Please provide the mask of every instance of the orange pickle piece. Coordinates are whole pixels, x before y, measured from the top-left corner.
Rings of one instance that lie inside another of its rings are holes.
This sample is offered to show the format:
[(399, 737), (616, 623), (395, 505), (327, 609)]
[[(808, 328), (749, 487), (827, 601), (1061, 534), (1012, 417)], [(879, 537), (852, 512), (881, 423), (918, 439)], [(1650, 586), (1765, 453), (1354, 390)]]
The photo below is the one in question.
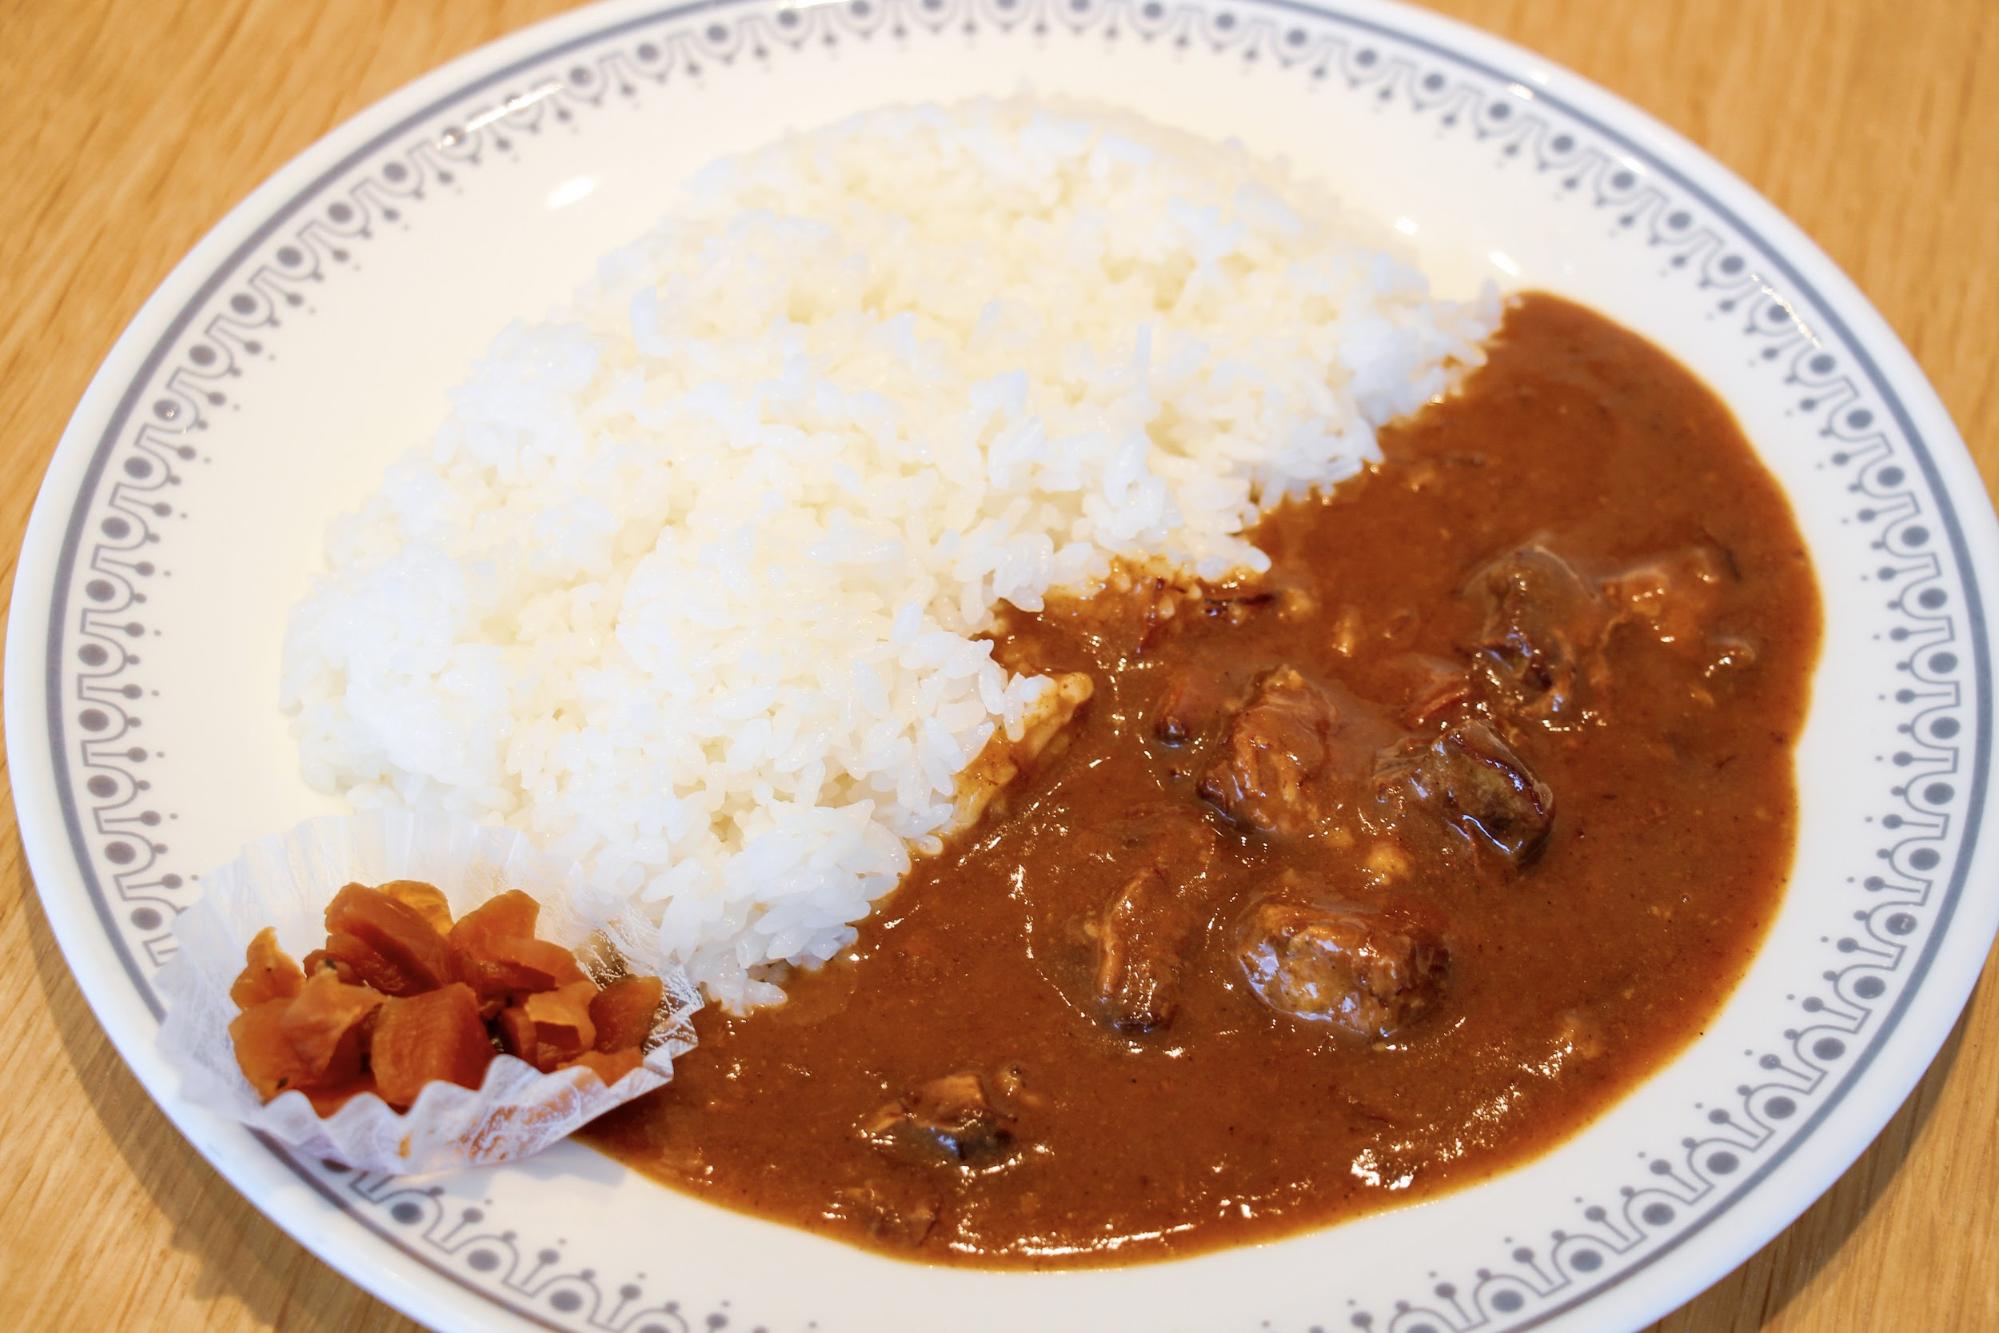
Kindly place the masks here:
[(302, 962), (302, 970), (308, 977), (320, 970), (330, 970), (336, 973), (342, 981), (352, 984), (363, 984), (359, 976), (350, 965), (335, 957), (324, 947), (307, 952)]
[(589, 1001), (589, 1015), (596, 1029), (595, 1047), (598, 1052), (609, 1053), (642, 1046), (650, 1034), (664, 994), (663, 982), (657, 977), (628, 976), (613, 982)]
[(502, 1009), (496, 1021), (501, 1043), (507, 1053), (539, 1068), (538, 1049), (539, 1044), (534, 1023), (523, 1005), (513, 1004)]
[(328, 935), (323, 956), (341, 976), (343, 980), (372, 987), (386, 995), (405, 996), (419, 994), (436, 987), (427, 983), (421, 974), (408, 970), (360, 937), (346, 932), (335, 932)]
[(246, 965), (231, 987), (230, 996), (240, 1009), (248, 1009), (269, 1000), (296, 996), (305, 985), (305, 976), (299, 965), (278, 947), (274, 928), (266, 927), (255, 936), (246, 950)]
[(328, 952), (355, 967), (367, 982), (385, 990), (356, 963), (333, 944), (341, 936), (353, 937), (394, 971), (382, 976), (398, 985), (390, 994), (408, 995), (437, 988), (450, 979), (444, 938), (419, 911), (384, 893), (352, 883), (340, 890), (326, 908), (325, 921), (329, 933)]
[(441, 890), (426, 882), (411, 880), (392, 880), (378, 886), (378, 891), (414, 910), (425, 919), (440, 936), (448, 934), (454, 924), (447, 900)]
[(479, 1017), (477, 996), (460, 982), (421, 995), (385, 1000), (375, 1022), (370, 1051), (373, 1075), (381, 1098), (398, 1109), (408, 1109), (427, 1082), (439, 1080), (477, 1089), (494, 1054), (486, 1029)]
[(512, 889), (493, 898), (467, 914), (450, 930), (448, 950), (453, 975), (486, 998), (546, 991), (587, 979), (571, 953), (557, 944), (533, 937), (540, 909), (533, 897)]
[(464, 941), (475, 937), (489, 938), (533, 937), (540, 907), (535, 899), (520, 890), (507, 890), (482, 903), (459, 920), (449, 934)]
[(308, 1083), (315, 1088), (329, 1088), (358, 1080), (362, 1073), (367, 1021), (384, 1001), (383, 996), (367, 987), (343, 983), (332, 970), (321, 970), (308, 980), (300, 994), (290, 1001), (281, 1020), (281, 1031), (308, 1072)]
[(454, 938), (450, 947), (455, 975), (483, 996), (507, 996), (555, 990), (559, 987), (587, 979), (571, 953), (554, 942), (531, 938), (478, 939), (463, 945)]
[(263, 1001), (244, 1010), (231, 1021), (229, 1029), (238, 1065), (262, 1101), (267, 1102), (310, 1079), (310, 1071), (283, 1033), (284, 1017), (293, 1000), (281, 997)]
[(528, 995), (521, 1006), (534, 1029), (537, 1048), (536, 1066), (546, 1072), (593, 1049), (595, 1044), (595, 1026), (590, 1017), (591, 1000), (598, 994), (595, 984), (587, 979), (565, 985), (555, 990)]

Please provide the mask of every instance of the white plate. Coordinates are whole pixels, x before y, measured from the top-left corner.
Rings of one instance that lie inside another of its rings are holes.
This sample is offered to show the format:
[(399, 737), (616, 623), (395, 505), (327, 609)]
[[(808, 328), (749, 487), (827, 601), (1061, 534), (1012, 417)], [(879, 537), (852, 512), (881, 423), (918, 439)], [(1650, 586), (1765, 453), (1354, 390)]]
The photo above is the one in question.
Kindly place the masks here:
[[(54, 457), (22, 551), (6, 660), (6, 726), (22, 832), (51, 921), (82, 987), (125, 1058), (198, 1149), (279, 1224), (359, 1283), (431, 1325), (662, 1329), (1195, 1327), (1395, 1333), (1552, 1325), (1634, 1327), (1693, 1295), (1790, 1221), (1864, 1147), (1920, 1075), (1972, 986), (1999, 914), (1990, 841), (1991, 650), (1977, 578), (1997, 571), (1994, 516), (1959, 438), (1917, 368), (1861, 296), (1794, 227), (1702, 153), (1617, 100), (1531, 55), (1436, 18), (1379, 4), (1311, 6), (1277, 0), (858, 0), (780, 10), (763, 0), (716, 0), (675, 9), (624, 3), (582, 10), (474, 53), (367, 111), (285, 168), (214, 230), (155, 294), (105, 362)], [(322, 528), (443, 417), (447, 391), (504, 321), (563, 299), (602, 253), (650, 223), (675, 178), (715, 155), (882, 102), (1022, 88), (1083, 95), (1289, 157), (1409, 233), (1432, 269), (1454, 285), (1486, 274), (1579, 297), (1668, 347), (1723, 394), (1794, 501), (1827, 597), (1827, 645), (1801, 753), (1802, 841), (1789, 896), (1758, 963), (1703, 1039), (1562, 1149), (1478, 1188), (1280, 1243), (1132, 1270), (1025, 1276), (919, 1268), (685, 1200), (573, 1145), (523, 1168), (412, 1185), (295, 1160), (181, 1102), (153, 1047), (158, 1008), (150, 982), (196, 871), (326, 805), (303, 788), (275, 700), (280, 618), (317, 558)]]

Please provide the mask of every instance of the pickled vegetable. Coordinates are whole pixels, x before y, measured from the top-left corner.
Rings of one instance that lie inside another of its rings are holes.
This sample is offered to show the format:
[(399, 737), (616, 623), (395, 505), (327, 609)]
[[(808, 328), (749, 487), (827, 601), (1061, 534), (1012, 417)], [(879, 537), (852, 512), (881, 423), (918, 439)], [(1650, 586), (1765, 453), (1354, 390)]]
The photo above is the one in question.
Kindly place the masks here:
[(229, 1025), (238, 1065), (261, 1099), (269, 1101), (309, 1079), (309, 1070), (283, 1034), (283, 1020), (292, 1000), (282, 997), (262, 1001), (244, 1010)]
[(591, 1002), (599, 993), (594, 983), (586, 979), (553, 990), (529, 995), (523, 1005), (526, 1016), (534, 1025), (537, 1050), (536, 1066), (546, 1071), (595, 1049), (596, 1033), (590, 1014)]
[(243, 1010), (271, 999), (296, 996), (305, 984), (305, 976), (299, 965), (278, 947), (274, 929), (267, 927), (254, 937), (246, 953), (246, 966), (230, 989), (231, 999)]
[(596, 1030), (595, 1047), (598, 1052), (607, 1053), (642, 1046), (650, 1034), (663, 997), (663, 983), (657, 977), (625, 977), (606, 987), (589, 1001), (589, 1013)]
[(384, 1001), (383, 996), (368, 987), (343, 983), (333, 971), (323, 969), (306, 982), (301, 992), (288, 1003), (279, 1027), (307, 1072), (307, 1081), (314, 1087), (329, 1087), (358, 1080), (363, 1070), (365, 1027), (369, 1018)]
[(331, 1115), (353, 1097), (372, 1092), (400, 1111), (410, 1108), (426, 1084), (441, 1080), (477, 1089), (497, 1048), (545, 1072), (583, 1065), (610, 1086), (638, 1067), (665, 991), (658, 978), (624, 978), (601, 991), (568, 949), (534, 935), (540, 907), (519, 890), (501, 893), (454, 923), (445, 895), (429, 884), (401, 879), (373, 888), (355, 883), (343, 887), (326, 909), (327, 941), (296, 964), (278, 948), (274, 930), (259, 931), (246, 950), (246, 966), (230, 989), (241, 1012), (230, 1026), (238, 1064), (264, 1101), (294, 1089), (308, 1096), (319, 1115)]
[(483, 997), (521, 994), (549, 990), (586, 979), (571, 953), (552, 942), (536, 939), (533, 933), (540, 909), (531, 897), (518, 891), (508, 891), (486, 902), (458, 922), (449, 932), (448, 951), (453, 975)]
[(443, 1081), (477, 1089), (494, 1054), (484, 1024), (479, 1020), (477, 996), (463, 983), (452, 983), (422, 995), (386, 999), (376, 1020), (370, 1050), (373, 1074), (381, 1099), (398, 1109), (408, 1109), (428, 1082)]
[(357, 884), (349, 884), (338, 893), (326, 909), (325, 919), (329, 934), (329, 952), (342, 957), (332, 946), (332, 939), (344, 935), (356, 938), (393, 969), (400, 984), (414, 989), (388, 991), (392, 994), (408, 994), (440, 987), (450, 979), (444, 940), (422, 913), (392, 897)]
[(417, 912), (441, 935), (448, 934), (454, 924), (445, 895), (436, 887), (421, 881), (407, 880), (394, 880), (380, 885), (377, 890)]

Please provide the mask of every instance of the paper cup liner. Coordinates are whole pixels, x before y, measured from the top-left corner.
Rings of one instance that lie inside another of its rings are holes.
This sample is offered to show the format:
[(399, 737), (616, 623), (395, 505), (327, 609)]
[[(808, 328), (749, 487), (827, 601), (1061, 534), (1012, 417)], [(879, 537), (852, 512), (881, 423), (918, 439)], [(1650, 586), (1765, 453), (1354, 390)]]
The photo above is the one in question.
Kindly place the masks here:
[[(251, 844), (236, 859), (203, 877), (203, 894), (173, 925), (179, 949), (156, 979), (168, 1009), (158, 1039), (188, 1101), (239, 1121), (307, 1155), (329, 1158), (356, 1169), (411, 1174), (497, 1164), (538, 1153), (597, 1116), (670, 1081), (674, 1059), (694, 1046), (691, 1016), (701, 1003), (698, 990), (680, 968), (663, 963), (650, 924), (611, 913), (586, 918), (576, 905), (588, 899), (580, 869), (552, 861), (519, 832), (446, 816), (382, 809), (356, 816), (319, 818)], [(405, 1113), (396, 1111), (371, 1092), (355, 1096), (323, 1119), (299, 1090), (262, 1102), (237, 1064), (229, 1025), (239, 1011), (228, 994), (256, 932), (272, 926), (285, 953), (296, 959), (325, 943), (324, 907), (348, 882), (375, 885), (396, 879), (425, 880), (444, 893), (455, 919), (507, 889), (521, 889), (542, 905), (536, 934), (577, 952), (580, 964), (600, 982), (610, 979), (617, 959), (626, 973), (661, 976), (667, 997), (636, 1068), (608, 1087), (588, 1068), (572, 1068), (546, 1074), (512, 1055), (496, 1055), (477, 1090), (435, 1080)]]

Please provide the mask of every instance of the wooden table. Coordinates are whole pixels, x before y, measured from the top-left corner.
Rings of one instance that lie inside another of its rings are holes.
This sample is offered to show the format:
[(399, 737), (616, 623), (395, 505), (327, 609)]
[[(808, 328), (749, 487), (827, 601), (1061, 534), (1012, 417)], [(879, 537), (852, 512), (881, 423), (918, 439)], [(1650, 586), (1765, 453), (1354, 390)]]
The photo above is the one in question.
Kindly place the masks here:
[[(12, 0), (1, 14), (0, 261), (6, 316), (0, 331), (0, 542), (10, 583), (18, 542), (50, 450), (100, 358), (171, 265), (253, 185), (344, 119), (444, 59), (563, 7), (559, 0)], [(1992, 248), (1999, 184), (1999, 5), (1986, 0), (1445, 0), (1437, 6), (1545, 53), (1646, 108), (1709, 149), (1800, 223), (1866, 291), (1913, 350), (1976, 451), (1988, 482), (1999, 479), (1999, 377), (1989, 369), (1999, 334), (1999, 261)], [(0, 837), (0, 1011), (16, 1016), (0, 1062), (0, 1317), (19, 1328), (389, 1329), (409, 1324), (328, 1270), (239, 1199), (179, 1137), (115, 1056), (69, 975), (32, 889), (8, 800)], [(1991, 1107), (1999, 1086), (1999, 986), (1985, 986), (1930, 1073), (1876, 1144), (1818, 1204), (1762, 1252), (1660, 1327), (1671, 1329), (1999, 1328), (1999, 1251), (1990, 1200), (1999, 1189)]]

